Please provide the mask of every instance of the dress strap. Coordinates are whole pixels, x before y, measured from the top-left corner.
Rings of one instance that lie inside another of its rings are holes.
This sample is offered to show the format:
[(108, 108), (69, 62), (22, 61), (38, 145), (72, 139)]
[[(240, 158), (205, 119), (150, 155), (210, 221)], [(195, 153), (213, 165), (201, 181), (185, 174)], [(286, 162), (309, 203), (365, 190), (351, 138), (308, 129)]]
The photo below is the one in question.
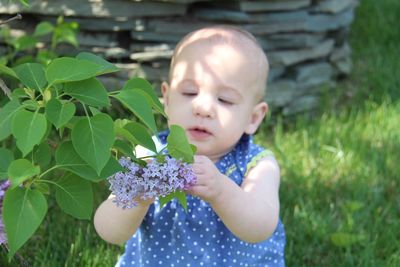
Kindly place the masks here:
[(266, 157), (271, 156), (273, 157), (274, 156), (273, 151), (265, 149), (267, 150), (263, 150), (259, 153), (251, 158), (251, 160), (247, 163), (246, 167), (246, 171), (244, 176), (246, 177), (248, 173), (251, 169), (252, 168), (256, 166), (260, 160)]

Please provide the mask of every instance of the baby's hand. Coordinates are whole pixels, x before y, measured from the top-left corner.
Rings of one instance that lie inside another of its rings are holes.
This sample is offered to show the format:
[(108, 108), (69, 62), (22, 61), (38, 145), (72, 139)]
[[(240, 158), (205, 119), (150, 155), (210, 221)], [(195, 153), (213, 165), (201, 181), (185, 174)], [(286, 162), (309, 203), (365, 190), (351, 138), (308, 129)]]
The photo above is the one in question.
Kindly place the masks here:
[(213, 202), (222, 190), (222, 183), (223, 175), (219, 171), (211, 160), (207, 156), (194, 156), (193, 170), (197, 178), (196, 184), (186, 191), (191, 194), (199, 197), (208, 202)]

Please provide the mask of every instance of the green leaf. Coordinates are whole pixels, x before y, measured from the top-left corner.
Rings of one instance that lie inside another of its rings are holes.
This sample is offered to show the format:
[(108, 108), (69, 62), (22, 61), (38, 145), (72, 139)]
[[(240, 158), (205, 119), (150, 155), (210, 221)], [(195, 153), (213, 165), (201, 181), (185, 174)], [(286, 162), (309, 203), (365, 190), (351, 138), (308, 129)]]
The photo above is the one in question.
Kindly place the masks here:
[(35, 36), (41, 36), (46, 35), (53, 32), (54, 31), (54, 27), (51, 23), (46, 21), (42, 21), (37, 25), (33, 34)]
[(18, 249), (20, 249), (25, 242), (32, 236), (43, 220), (46, 214), (48, 209), (46, 200), (42, 193), (36, 190), (32, 190), (18, 187), (16, 188), (7, 190), (4, 200), (3, 213), (3, 218), (8, 241), (9, 253), (9, 259), (11, 259)]
[(192, 152), (192, 154), (195, 155), (197, 150), (197, 147), (195, 145), (191, 144), (190, 145)]
[(23, 88), (17, 88), (13, 90), (11, 94), (12, 99), (15, 99), (28, 97), (28, 96)]
[(111, 155), (110, 151), (115, 139), (113, 120), (108, 115), (101, 113), (103, 114), (98, 114), (92, 117), (88, 117), (80, 120), (76, 123), (71, 133), (73, 146), (81, 158), (83, 159), (96, 170), (97, 174), (100, 174), (103, 168), (109, 160)]
[(55, 34), (54, 42), (53, 46), (59, 45), (58, 44), (63, 42), (68, 43), (76, 47), (77, 49), (78, 45), (78, 41), (76, 37), (76, 31), (69, 26), (69, 24), (65, 23), (61, 25), (58, 25), (55, 29)]
[(164, 196), (160, 196), (159, 198), (160, 208), (162, 208), (170, 201), (174, 199), (174, 192), (173, 192), (169, 194), (163, 197)]
[(23, 109), (17, 112), (14, 117), (12, 121), (12, 133), (17, 140), (17, 146), (21, 151), (24, 157), (33, 149), (34, 145), (39, 144), (42, 138), (45, 134), (47, 129), (47, 123), (46, 119), (44, 115), (37, 112), (34, 113)]
[(72, 216), (79, 219), (85, 219), (90, 220), (93, 209), (93, 196), (92, 187), (90, 182), (79, 177), (72, 173), (68, 173), (57, 182), (56, 191), (56, 201), (63, 211)]
[(58, 129), (63, 126), (72, 118), (75, 113), (76, 109), (75, 105), (72, 103), (66, 102), (68, 103), (61, 103), (58, 99), (54, 98), (52, 99), (46, 103), (45, 112), (47, 119), (54, 124), (54, 126)]
[(18, 66), (14, 68), (14, 70), (17, 76), (23, 84), (27, 87), (31, 89), (34, 89), (41, 92), (43, 87), (45, 87), (47, 83), (46, 79), (43, 65), (42, 65), (38, 63), (27, 63), (19, 65)]
[(70, 82), (65, 85), (64, 91), (69, 95), (88, 105), (98, 107), (106, 107), (110, 105), (108, 94), (105, 88), (101, 82), (94, 78), (89, 79), (75, 82)]
[(18, 186), (26, 180), (30, 178), (40, 174), (40, 168), (41, 167), (35, 166), (29, 161), (25, 159), (18, 159), (11, 162), (8, 169), (8, 176), (11, 182), (11, 188), (14, 188)]
[(116, 98), (126, 107), (132, 112), (147, 126), (148, 126), (153, 133), (157, 132), (157, 129), (152, 111), (145, 97), (135, 90), (128, 89), (130, 90), (123, 90), (118, 94), (114, 96)]
[(98, 72), (102, 67), (86, 60), (81, 60), (73, 58), (63, 57), (54, 59), (47, 67), (46, 72), (46, 77), (49, 84), (54, 84), (66, 82), (78, 81), (88, 79), (96, 76)]
[(73, 116), (70, 121), (66, 123), (65, 128), (71, 129), (72, 131), (72, 129), (78, 121), (82, 119), (83, 118), (85, 118), (85, 116)]
[(29, 7), (30, 5), (28, 0), (20, 0), (18, 1), (26, 7)]
[(38, 41), (35, 37), (27, 35), (24, 35), (15, 40), (14, 45), (14, 46), (17, 51), (21, 51), (30, 49), (35, 47), (38, 42)]
[(31, 187), (36, 190), (37, 190), (42, 193), (48, 195), (50, 195), (50, 188), (48, 184), (44, 183), (34, 183), (34, 187)]
[(133, 152), (134, 147), (130, 144), (122, 140), (117, 140), (119, 139), (115, 140), (113, 147), (123, 154), (125, 156), (127, 156), (131, 158), (132, 159), (136, 158)]
[(0, 180), (8, 178), (7, 170), (8, 170), (10, 163), (14, 160), (14, 156), (11, 150), (6, 149), (4, 148), (0, 148)]
[(138, 90), (143, 93), (143, 95), (151, 106), (165, 117), (167, 117), (167, 116), (164, 111), (164, 108), (155, 92), (155, 91), (151, 84), (146, 80), (141, 78), (135, 77), (126, 82), (122, 89), (123, 90), (129, 90), (131, 89)]
[(33, 111), (35, 111), (40, 108), (38, 101), (30, 99), (27, 100), (22, 102), (22, 106), (26, 109)]
[(99, 75), (119, 71), (119, 68), (118, 68), (113, 64), (94, 54), (87, 52), (81, 52), (75, 57), (82, 60), (86, 60), (97, 64), (97, 65), (101, 66), (101, 68), (98, 72), (97, 75)]
[(124, 120), (118, 119), (114, 121), (114, 130), (116, 134), (118, 137), (122, 137), (126, 139), (128, 141), (134, 146), (138, 145), (139, 143), (139, 141), (127, 130), (123, 127), (127, 124), (128, 120)]
[(17, 99), (13, 99), (4, 106), (0, 111), (0, 141), (8, 137), (12, 132), (12, 120), (17, 112), (20, 110), (21, 106), (18, 101)]
[(106, 165), (103, 169), (99, 177), (101, 179), (105, 179), (114, 174), (120, 171), (124, 171), (124, 169), (114, 157), (110, 157), (110, 158)]
[(39, 51), (38, 52), (36, 56), (36, 60), (37, 62), (42, 64), (46, 66), (53, 60), (59, 56), (55, 53), (55, 52), (44, 49), (43, 49)]
[[(34, 148), (32, 158), (34, 163), (37, 164), (42, 167), (42, 168), (47, 166), (50, 162), (52, 157), (50, 147), (47, 142), (48, 141), (45, 141), (43, 142)], [(29, 155), (28, 158), (30, 158)]]
[(169, 154), (173, 157), (177, 159), (180, 159), (184, 161), (189, 163), (193, 163), (194, 162), (193, 153), (191, 146), (188, 141), (184, 130), (183, 128), (177, 125), (171, 125), (170, 129), (170, 133), (167, 138), (167, 147)]
[(103, 113), (101, 111), (91, 106), (89, 106), (89, 110), (90, 110), (93, 116), (98, 114)]
[(141, 124), (133, 121), (128, 123), (123, 127), (137, 140), (138, 140), (138, 144), (156, 153), (157, 153), (156, 145), (155, 144), (151, 136), (148, 132), (146, 128)]
[(85, 179), (96, 182), (102, 180), (103, 180), (117, 172), (123, 170), (119, 163), (111, 156), (109, 160), (106, 165), (103, 169), (99, 176), (96, 171), (85, 162), (83, 160), (74, 149), (71, 141), (66, 141), (60, 145), (56, 151), (55, 156), (57, 165), (59, 165), (64, 169), (68, 170)]
[(16, 74), (13, 69), (10, 68), (2, 64), (0, 64), (0, 74), (5, 74), (14, 78), (18, 79), (17, 75)]
[(183, 191), (179, 190), (172, 192), (164, 197), (159, 197), (160, 207), (161, 208), (162, 208), (170, 201), (175, 198), (177, 198), (177, 199), (180, 204), (184, 209), (187, 213), (187, 202), (186, 195)]
[(175, 196), (180, 204), (184, 209), (187, 213), (187, 202), (186, 193), (182, 192), (184, 191), (179, 190), (177, 191), (175, 191)]

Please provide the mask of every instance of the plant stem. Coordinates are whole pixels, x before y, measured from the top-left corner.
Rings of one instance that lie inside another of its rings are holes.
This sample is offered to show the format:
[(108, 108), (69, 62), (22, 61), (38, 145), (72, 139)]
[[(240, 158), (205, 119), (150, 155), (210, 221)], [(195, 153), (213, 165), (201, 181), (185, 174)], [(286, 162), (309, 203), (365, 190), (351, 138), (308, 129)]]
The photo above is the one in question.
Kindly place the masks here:
[(8, 98), (11, 99), (11, 92), (10, 90), (1, 78), (0, 79), (0, 87)]
[(156, 157), (161, 155), (156, 154), (154, 155), (146, 156), (142, 157), (138, 157), (137, 159), (141, 159), (139, 160), (150, 158), (156, 158)]
[(167, 146), (165, 146), (156, 154), (161, 155), (162, 155), (162, 153), (166, 148), (167, 150)]
[(82, 103), (83, 108), (87, 118), (90, 119), (90, 117), (86, 108), (85, 104)]
[(53, 170), (58, 168), (62, 166), (59, 165), (56, 165), (48, 169), (39, 176), (39, 179), (45, 175)]
[(0, 21), (0, 25), (6, 24), (14, 20), (20, 19), (18, 20), (22, 19), (22, 15), (21, 14), (17, 14), (17, 15), (8, 19), (4, 21)]
[(116, 90), (116, 91), (109, 92), (108, 95), (111, 96), (112, 96), (121, 92), (120, 90)]

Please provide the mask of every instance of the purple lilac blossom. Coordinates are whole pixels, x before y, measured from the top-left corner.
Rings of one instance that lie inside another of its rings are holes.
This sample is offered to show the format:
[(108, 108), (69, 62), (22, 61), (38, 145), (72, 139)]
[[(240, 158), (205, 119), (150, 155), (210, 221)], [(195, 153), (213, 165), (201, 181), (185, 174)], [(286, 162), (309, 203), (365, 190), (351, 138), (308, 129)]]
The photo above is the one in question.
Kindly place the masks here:
[(177, 190), (184, 190), (189, 188), (196, 183), (196, 177), (192, 169), (192, 165), (170, 157), (166, 157), (164, 162), (160, 162), (155, 159), (150, 162), (144, 167), (142, 167), (128, 158), (123, 157), (118, 161), (125, 170), (125, 171), (117, 173), (107, 178), (110, 184), (110, 189), (115, 196), (114, 201), (116, 205), (126, 210), (138, 205), (137, 200), (139, 198), (143, 200), (154, 198), (154, 197), (165, 196)]
[(7, 239), (4, 226), (2, 219), (3, 202), (5, 193), (9, 187), (10, 185), (10, 180), (0, 181), (0, 245), (7, 243)]

